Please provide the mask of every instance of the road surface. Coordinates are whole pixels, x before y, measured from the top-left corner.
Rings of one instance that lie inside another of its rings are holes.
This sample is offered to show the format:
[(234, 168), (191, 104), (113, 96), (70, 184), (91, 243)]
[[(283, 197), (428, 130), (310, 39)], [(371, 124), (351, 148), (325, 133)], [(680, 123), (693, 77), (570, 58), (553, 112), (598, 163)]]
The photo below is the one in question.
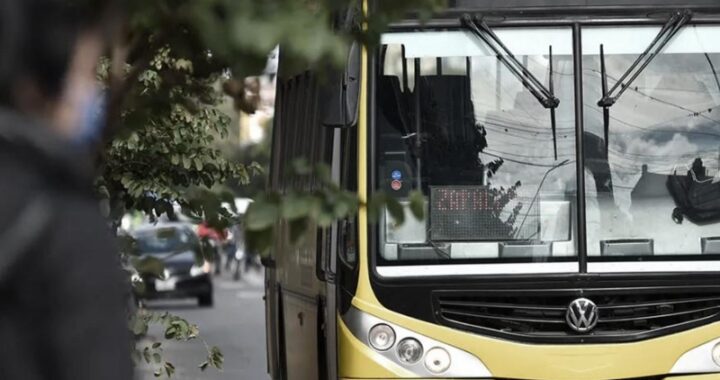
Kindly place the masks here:
[[(149, 309), (156, 311), (168, 311), (185, 318), (190, 322), (198, 325), (202, 336), (209, 344), (219, 346), (224, 354), (225, 362), (223, 371), (219, 372), (209, 367), (205, 372), (201, 372), (197, 365), (205, 360), (206, 352), (203, 342), (197, 341), (178, 343), (164, 341), (161, 328), (151, 328), (148, 339), (163, 341), (164, 357), (176, 366), (175, 380), (269, 380), (266, 371), (265, 336), (263, 292), (263, 279), (260, 271), (251, 271), (239, 281), (235, 282), (226, 273), (214, 278), (215, 306), (211, 308), (197, 308), (195, 300), (157, 301), (149, 303)], [(138, 371), (138, 380), (154, 379), (152, 368), (146, 365), (141, 365)]]

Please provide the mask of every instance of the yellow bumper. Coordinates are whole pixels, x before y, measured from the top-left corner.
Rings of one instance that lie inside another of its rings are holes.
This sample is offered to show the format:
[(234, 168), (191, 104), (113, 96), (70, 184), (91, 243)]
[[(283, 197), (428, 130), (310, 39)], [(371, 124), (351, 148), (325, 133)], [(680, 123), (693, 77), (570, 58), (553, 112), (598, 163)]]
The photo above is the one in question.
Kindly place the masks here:
[[(436, 340), (449, 344), (473, 354), (482, 360), (494, 377), (509, 379), (548, 380), (595, 380), (628, 379), (667, 374), (678, 359), (689, 350), (720, 337), (720, 322), (675, 334), (639, 342), (619, 344), (557, 345), (524, 344), (481, 336), (413, 319), (356, 299), (354, 306), (375, 316)], [(341, 378), (354, 379), (411, 378), (415, 376), (400, 366), (377, 354), (357, 339), (341, 320), (338, 333), (339, 341), (339, 374)], [(667, 378), (674, 380), (699, 380), (720, 379), (720, 374), (675, 377)]]

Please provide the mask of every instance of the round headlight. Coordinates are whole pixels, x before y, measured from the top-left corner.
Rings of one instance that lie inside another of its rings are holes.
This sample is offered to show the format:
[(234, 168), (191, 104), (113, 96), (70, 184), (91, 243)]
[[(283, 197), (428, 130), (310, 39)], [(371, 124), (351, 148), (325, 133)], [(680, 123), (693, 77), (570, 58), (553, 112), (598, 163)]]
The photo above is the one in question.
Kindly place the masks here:
[(712, 354), (712, 358), (715, 364), (719, 366), (720, 366), (720, 342), (713, 347), (711, 354)]
[(451, 362), (451, 358), (449, 353), (445, 349), (438, 347), (436, 347), (429, 350), (426, 355), (424, 363), (427, 369), (431, 372), (436, 374), (440, 374), (448, 370), (450, 366)]
[(368, 339), (371, 346), (375, 349), (380, 351), (384, 351), (390, 349), (395, 342), (395, 334), (393, 329), (389, 326), (385, 324), (377, 324), (371, 328), (368, 335)]
[(421, 343), (415, 339), (411, 338), (406, 338), (399, 342), (397, 346), (397, 354), (399, 359), (403, 362), (409, 364), (413, 364), (418, 362), (422, 358), (423, 352), (423, 347)]

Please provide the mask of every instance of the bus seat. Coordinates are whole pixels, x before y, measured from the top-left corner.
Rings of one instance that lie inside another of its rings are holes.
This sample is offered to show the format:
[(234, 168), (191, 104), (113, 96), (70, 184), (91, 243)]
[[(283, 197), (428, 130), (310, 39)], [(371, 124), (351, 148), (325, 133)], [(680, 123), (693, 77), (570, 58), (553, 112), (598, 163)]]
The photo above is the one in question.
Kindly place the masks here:
[(423, 139), (423, 160), (432, 185), (478, 185), (483, 183), (484, 171), (477, 155), (488, 145), (476, 122), (469, 77), (462, 75), (434, 75), (419, 77), (418, 89), (420, 100), (421, 128)]
[(412, 97), (412, 93), (408, 91), (404, 92), (401, 90), (400, 79), (396, 76), (379, 76), (376, 82), (376, 91), (378, 110), (378, 123), (383, 123), (378, 130), (385, 131), (396, 130), (400, 136), (408, 136), (414, 129), (411, 123), (409, 102)]

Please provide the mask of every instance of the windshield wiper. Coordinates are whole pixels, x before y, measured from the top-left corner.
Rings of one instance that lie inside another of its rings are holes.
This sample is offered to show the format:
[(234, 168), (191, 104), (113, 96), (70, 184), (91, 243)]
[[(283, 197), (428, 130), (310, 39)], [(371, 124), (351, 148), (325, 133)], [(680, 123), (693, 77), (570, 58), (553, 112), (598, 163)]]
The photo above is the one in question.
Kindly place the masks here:
[(718, 78), (718, 74), (712, 61), (708, 53), (706, 53), (704, 54), (707, 60), (713, 74), (714, 78), (719, 90), (720, 90), (720, 79)]
[(552, 46), (549, 47), (549, 88), (547, 88), (521, 63), (517, 59), (492, 30), (481, 18), (474, 18), (469, 15), (464, 15), (461, 20), (462, 24), (469, 29), (472, 33), (483, 41), (495, 54), (498, 60), (504, 64), (507, 68), (538, 101), (544, 107), (550, 110), (554, 152), (555, 160), (557, 160), (557, 146), (555, 110), (560, 105), (560, 100), (554, 95)]
[(600, 46), (600, 59), (602, 83), (602, 97), (596, 104), (603, 108), (603, 121), (605, 144), (605, 150), (608, 151), (609, 143), (609, 108), (615, 104), (625, 91), (637, 78), (649, 64), (664, 48), (683, 26), (687, 24), (692, 18), (692, 12), (688, 10), (674, 12), (650, 44), (645, 50), (622, 75), (610, 90), (608, 90), (607, 75), (604, 54), (604, 47), (602, 43)]

